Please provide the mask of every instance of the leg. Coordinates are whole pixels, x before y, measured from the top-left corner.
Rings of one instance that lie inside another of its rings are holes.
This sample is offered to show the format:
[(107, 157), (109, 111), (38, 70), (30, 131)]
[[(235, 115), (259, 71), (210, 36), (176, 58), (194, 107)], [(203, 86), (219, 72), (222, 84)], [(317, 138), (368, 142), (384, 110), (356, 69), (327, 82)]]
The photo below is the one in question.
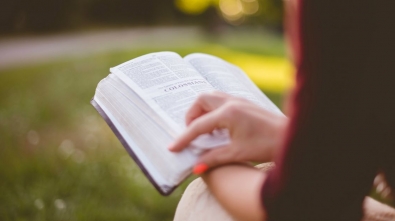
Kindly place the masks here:
[[(203, 220), (212, 221), (217, 220), (226, 221), (230, 221), (234, 220), (222, 207), (213, 196), (210, 192), (202, 179), (198, 178), (191, 183), (185, 191), (178, 205), (175, 216), (174, 221), (186, 221)], [(257, 166), (260, 170), (266, 171), (270, 170), (275, 165), (272, 163), (265, 163)]]
[[(222, 207), (211, 194), (207, 187), (201, 178), (198, 178), (189, 185), (179, 203), (176, 211), (174, 221), (193, 221), (202, 220), (213, 221), (215, 220), (230, 221), (234, 220)], [(364, 213), (364, 217), (361, 221), (395, 221), (395, 209), (379, 202), (370, 197), (366, 197), (363, 205)], [(274, 163), (266, 163), (255, 166), (263, 171), (267, 171), (274, 167)]]
[(231, 217), (222, 207), (211, 194), (203, 180), (199, 178), (190, 183), (184, 193), (178, 205), (175, 215), (174, 221), (189, 221), (206, 220), (208, 221), (213, 220), (230, 221), (234, 220)]

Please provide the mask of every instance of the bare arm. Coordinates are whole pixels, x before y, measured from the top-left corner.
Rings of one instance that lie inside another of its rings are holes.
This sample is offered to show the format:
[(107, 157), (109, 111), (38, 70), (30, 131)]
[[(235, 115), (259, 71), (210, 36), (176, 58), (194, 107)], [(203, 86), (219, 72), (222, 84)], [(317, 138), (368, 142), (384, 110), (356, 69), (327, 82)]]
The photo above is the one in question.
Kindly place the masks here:
[(266, 177), (266, 174), (252, 167), (241, 164), (229, 164), (223, 166), (217, 167), (203, 174), (202, 177), (207, 185), (211, 192), (228, 213), (238, 220), (244, 220), (248, 221), (253, 220), (266, 220), (266, 215), (261, 203), (260, 194), (261, 187)]
[[(223, 147), (208, 151), (201, 155), (194, 169), (194, 173), (201, 174), (211, 192), (228, 213), (240, 220), (265, 220), (266, 215), (261, 202), (261, 188), (266, 176), (263, 172), (240, 162), (247, 162), (251, 161), (260, 162), (265, 162), (272, 161), (282, 138), (282, 133), (287, 124), (287, 119), (283, 116), (276, 115), (257, 106), (246, 100), (230, 96), (222, 93), (217, 92), (215, 93), (201, 95), (188, 112), (186, 119), (188, 126), (186, 131), (168, 148), (172, 151), (180, 151), (186, 147), (190, 142), (200, 135), (205, 133), (209, 133), (218, 128), (227, 128), (231, 137), (231, 143)], [(213, 168), (205, 173), (208, 168)]]

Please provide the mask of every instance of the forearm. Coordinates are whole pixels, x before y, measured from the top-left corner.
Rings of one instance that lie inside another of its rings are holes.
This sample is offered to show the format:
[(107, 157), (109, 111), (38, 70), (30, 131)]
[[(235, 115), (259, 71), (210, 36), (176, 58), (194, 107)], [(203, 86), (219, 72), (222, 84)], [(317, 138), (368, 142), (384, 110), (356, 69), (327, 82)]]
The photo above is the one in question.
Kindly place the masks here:
[(262, 206), (260, 195), (260, 191), (263, 183), (266, 177), (266, 174), (252, 167), (239, 164), (231, 164), (215, 168), (205, 173), (202, 177), (213, 195), (215, 196), (218, 201), (224, 208), (230, 214), (238, 220), (266, 220), (265, 212)]

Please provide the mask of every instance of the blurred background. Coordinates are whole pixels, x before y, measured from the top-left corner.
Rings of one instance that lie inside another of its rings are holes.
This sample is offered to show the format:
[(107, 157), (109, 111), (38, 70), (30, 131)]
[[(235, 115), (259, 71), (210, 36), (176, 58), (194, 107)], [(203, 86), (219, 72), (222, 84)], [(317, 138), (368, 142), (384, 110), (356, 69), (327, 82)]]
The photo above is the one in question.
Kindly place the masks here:
[(280, 107), (283, 94), (293, 86), (292, 66), (286, 57), (283, 35), (283, 2), (279, 0), (59, 0), (2, 0), (0, 14), (0, 220), (172, 220), (177, 203), (187, 184), (196, 177), (191, 177), (169, 197), (160, 196), (143, 175), (108, 127), (89, 102), (99, 81), (108, 75), (110, 67), (147, 53), (166, 50), (177, 52), (182, 55), (194, 52), (211, 53), (241, 67), (262, 90)]

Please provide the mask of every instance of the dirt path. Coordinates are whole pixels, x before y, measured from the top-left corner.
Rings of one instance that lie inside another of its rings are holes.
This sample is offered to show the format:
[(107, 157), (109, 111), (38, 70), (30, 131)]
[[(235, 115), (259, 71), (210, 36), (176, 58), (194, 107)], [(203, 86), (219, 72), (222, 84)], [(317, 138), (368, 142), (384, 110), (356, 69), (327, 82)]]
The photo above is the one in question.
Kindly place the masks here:
[(61, 34), (48, 36), (10, 39), (0, 39), (0, 70), (29, 64), (40, 63), (58, 59), (63, 57), (87, 55), (100, 52), (125, 49), (132, 49), (156, 47), (178, 47), (198, 44), (203, 39), (203, 34), (198, 28), (192, 27), (161, 27), (159, 28), (138, 28), (118, 30), (94, 31), (95, 32)]

